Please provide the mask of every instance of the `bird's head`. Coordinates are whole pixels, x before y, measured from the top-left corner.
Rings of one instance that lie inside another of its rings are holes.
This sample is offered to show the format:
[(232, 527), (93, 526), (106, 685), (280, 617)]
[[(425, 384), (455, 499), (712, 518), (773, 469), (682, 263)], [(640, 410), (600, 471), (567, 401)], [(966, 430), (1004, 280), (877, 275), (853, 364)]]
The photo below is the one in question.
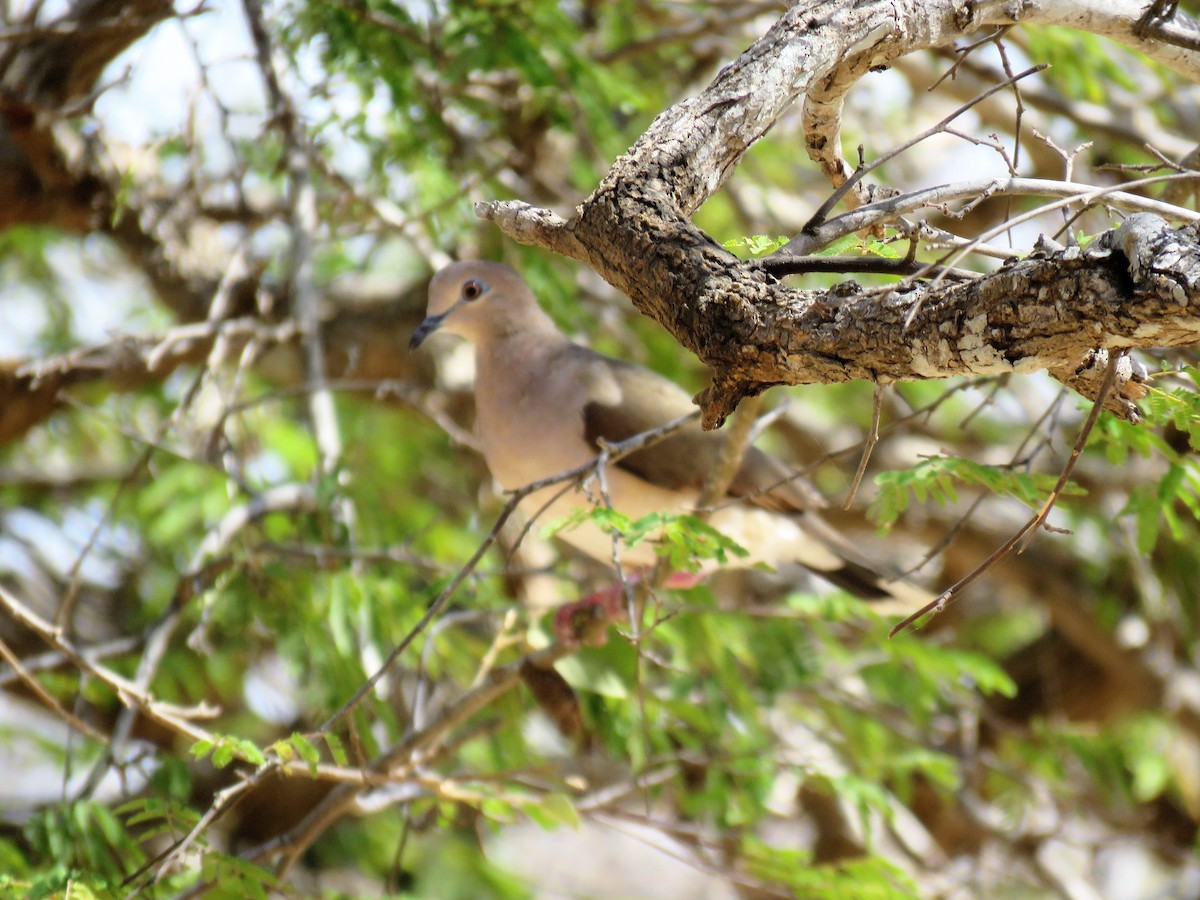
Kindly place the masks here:
[(437, 331), (455, 334), (479, 343), (493, 335), (524, 329), (536, 324), (543, 316), (529, 288), (515, 270), (505, 264), (483, 261), (465, 261), (454, 263), (438, 272), (429, 283), (427, 316), (414, 332), (410, 341), (410, 350), (419, 347), (428, 336)]

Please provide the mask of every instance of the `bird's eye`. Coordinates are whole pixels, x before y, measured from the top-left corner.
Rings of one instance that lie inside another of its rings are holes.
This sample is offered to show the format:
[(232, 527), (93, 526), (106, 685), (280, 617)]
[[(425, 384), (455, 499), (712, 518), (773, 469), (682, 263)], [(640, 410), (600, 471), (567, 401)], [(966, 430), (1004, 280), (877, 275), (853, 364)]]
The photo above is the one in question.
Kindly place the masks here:
[(462, 299), (469, 302), (476, 300), (483, 295), (486, 289), (486, 285), (481, 281), (477, 279), (470, 279), (463, 284), (461, 291), (461, 295)]

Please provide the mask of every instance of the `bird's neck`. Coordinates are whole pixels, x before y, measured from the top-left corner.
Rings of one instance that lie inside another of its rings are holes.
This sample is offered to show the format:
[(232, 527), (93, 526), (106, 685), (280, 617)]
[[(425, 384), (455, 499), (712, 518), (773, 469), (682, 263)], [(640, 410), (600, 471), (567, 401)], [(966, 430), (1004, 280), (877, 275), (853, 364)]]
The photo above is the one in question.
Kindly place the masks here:
[[(537, 334), (524, 331), (503, 337), (494, 334), (476, 345), (476, 398), (477, 428), (490, 471), (506, 489), (515, 489), (547, 475), (544, 455), (530, 454), (530, 441), (543, 440), (557, 409), (552, 378), (548, 396), (546, 380), (558, 367), (559, 359), (572, 345), (556, 330), (551, 333)], [(567, 469), (576, 462), (568, 459)]]
[(477, 380), (484, 385), (496, 379), (509, 383), (530, 371), (543, 371), (540, 362), (559, 353), (571, 343), (557, 328), (547, 315), (528, 317), (523, 321), (499, 323), (485, 335), (476, 339), (476, 358)]

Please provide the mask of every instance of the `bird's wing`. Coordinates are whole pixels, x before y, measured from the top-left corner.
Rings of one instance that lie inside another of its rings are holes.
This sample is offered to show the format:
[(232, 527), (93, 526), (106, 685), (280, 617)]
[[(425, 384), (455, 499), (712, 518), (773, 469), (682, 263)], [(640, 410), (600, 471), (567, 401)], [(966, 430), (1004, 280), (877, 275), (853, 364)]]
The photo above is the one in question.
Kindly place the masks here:
[[(628, 439), (693, 411), (695, 407), (688, 395), (674, 383), (643, 367), (605, 357), (577, 346), (573, 351), (586, 355), (586, 362), (596, 376), (612, 381), (618, 389), (606, 400), (591, 399), (583, 408), (584, 437), (588, 444), (598, 451), (601, 439), (611, 444)], [(690, 423), (653, 444), (624, 457), (615, 464), (650, 483), (671, 490), (698, 492), (718, 465), (728, 439), (726, 432), (704, 432), (697, 423)], [(729, 487), (729, 496), (743, 498), (768, 509), (791, 512), (814, 508), (821, 505), (815, 492), (806, 491), (779, 462), (754, 447), (748, 447)]]
[[(797, 562), (863, 599), (874, 601), (899, 600), (904, 609), (928, 597), (925, 591), (898, 579), (896, 573), (876, 563), (812, 511), (821, 505), (815, 490), (790, 475), (784, 465), (754, 447), (748, 447), (729, 488), (729, 497), (745, 499), (761, 509), (759, 514), (770, 512), (785, 514), (801, 529), (802, 536), (770, 557)], [(644, 368), (572, 346), (572, 363), (593, 384), (606, 384), (607, 390), (588, 389), (583, 411), (584, 438), (597, 451), (600, 441), (620, 442), (690, 412), (695, 407), (686, 393), (672, 382)], [(698, 493), (719, 461), (728, 437), (722, 432), (704, 432), (697, 423), (690, 423), (656, 443), (622, 458), (615, 465), (658, 487), (693, 494)], [(739, 538), (739, 518), (733, 509), (716, 517)]]

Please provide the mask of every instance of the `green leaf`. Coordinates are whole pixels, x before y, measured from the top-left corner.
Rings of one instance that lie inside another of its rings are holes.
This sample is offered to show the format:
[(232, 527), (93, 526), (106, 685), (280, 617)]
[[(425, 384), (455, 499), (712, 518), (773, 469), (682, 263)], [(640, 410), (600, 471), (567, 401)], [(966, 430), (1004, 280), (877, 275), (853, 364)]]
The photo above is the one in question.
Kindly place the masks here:
[(745, 251), (751, 257), (763, 256), (776, 251), (786, 244), (790, 239), (786, 236), (771, 237), (767, 235), (759, 234), (736, 238), (723, 242), (724, 248), (734, 252)]
[(258, 767), (266, 762), (266, 757), (261, 748), (253, 742), (246, 739), (238, 739), (234, 742), (238, 753), (244, 760)]
[(271, 748), (282, 762), (290, 762), (294, 760), (297, 755), (296, 751), (291, 744), (289, 739), (280, 739), (272, 744)]
[(320, 751), (304, 735), (294, 732), (288, 740), (299, 755), (308, 765), (311, 774), (316, 777), (320, 760)]
[[(999, 467), (989, 466), (965, 459), (935, 456), (922, 460), (909, 469), (879, 473), (875, 480), (879, 491), (869, 510), (871, 518), (881, 526), (892, 525), (907, 507), (910, 493), (920, 503), (930, 499), (942, 506), (957, 501), (956, 483), (982, 488), (994, 494), (1008, 495), (1017, 498), (1032, 508), (1038, 508), (1050, 494), (1058, 480), (1058, 475), (1036, 473), (1032, 474)], [(1083, 495), (1087, 491), (1073, 483), (1067, 483), (1062, 490), (1062, 495)]]
[(482, 815), (491, 820), (502, 823), (510, 823), (516, 821), (518, 815), (512, 804), (504, 800), (493, 798), (489, 798), (482, 801), (479, 808)]
[(1134, 517), (1137, 550), (1143, 555), (1149, 555), (1157, 544), (1161, 522), (1160, 505), (1156, 491), (1150, 485), (1138, 485), (1134, 489), (1122, 510), (1120, 515), (1130, 515)]
[(621, 700), (629, 698), (636, 680), (636, 654), (631, 646), (623, 641), (611, 641), (601, 647), (587, 647), (556, 662), (554, 667), (573, 688)]
[(549, 793), (540, 802), (531, 804), (526, 807), (526, 811), (544, 828), (550, 830), (560, 825), (566, 825), (574, 830), (578, 830), (580, 823), (578, 812), (572, 802), (564, 793)]
[(24, 876), (29, 872), (29, 865), (25, 854), (18, 848), (14, 842), (6, 838), (0, 838), (0, 871), (13, 877)]
[(223, 741), (218, 744), (214, 750), (212, 758), (213, 765), (217, 768), (224, 768), (230, 764), (235, 758), (235, 749), (233, 743), (229, 741)]
[(201, 739), (192, 744), (190, 751), (195, 759), (200, 760), (212, 753), (214, 749), (215, 745), (214, 741), (207, 739)]
[(343, 744), (340, 738), (335, 734), (331, 732), (323, 732), (322, 736), (330, 751), (331, 756), (335, 763), (340, 766), (349, 766), (349, 760)]

